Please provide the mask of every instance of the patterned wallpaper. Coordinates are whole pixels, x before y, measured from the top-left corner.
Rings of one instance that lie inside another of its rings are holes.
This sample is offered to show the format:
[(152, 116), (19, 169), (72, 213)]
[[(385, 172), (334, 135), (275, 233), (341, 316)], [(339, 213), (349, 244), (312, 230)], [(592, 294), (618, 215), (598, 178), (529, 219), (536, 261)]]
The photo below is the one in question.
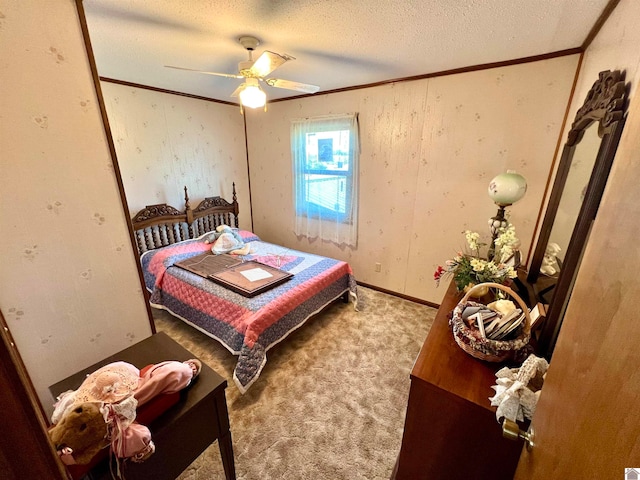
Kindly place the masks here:
[[(529, 188), (525, 198), (509, 210), (526, 254), (530, 243), (579, 58), (575, 55), (532, 63), (375, 87), (272, 104), (267, 113), (248, 112), (247, 124), (255, 232), (267, 240), (294, 248), (343, 259), (350, 262), (359, 281), (439, 304), (445, 288), (436, 289), (432, 271), (464, 245), (463, 231), (468, 228), (488, 234), (487, 221), (497, 210), (486, 193), (489, 182), (495, 175), (512, 168), (528, 178)], [(342, 249), (332, 244), (296, 238), (293, 232), (293, 214), (289, 127), (292, 118), (358, 111), (361, 131), (359, 243), (357, 249)], [(382, 263), (381, 273), (375, 271), (375, 262)]]
[(244, 126), (244, 121), (238, 107), (120, 85), (107, 82), (101, 82), (104, 97), (131, 217), (148, 204), (167, 203), (183, 211), (184, 205), (184, 186), (188, 186), (190, 202), (193, 209), (205, 197), (219, 195), (231, 202), (232, 196), (232, 182), (236, 183), (239, 204), (241, 209), (239, 217), (243, 228), (250, 228), (250, 209)]
[(2, 182), (0, 198), (0, 306), (45, 409), (50, 411), (53, 402), (47, 386), (148, 336), (151, 330), (120, 198), (75, 7), (73, 0), (47, 2), (31, 1), (5, 2), (0, 7), (0, 73), (3, 93), (0, 97), (0, 175)]

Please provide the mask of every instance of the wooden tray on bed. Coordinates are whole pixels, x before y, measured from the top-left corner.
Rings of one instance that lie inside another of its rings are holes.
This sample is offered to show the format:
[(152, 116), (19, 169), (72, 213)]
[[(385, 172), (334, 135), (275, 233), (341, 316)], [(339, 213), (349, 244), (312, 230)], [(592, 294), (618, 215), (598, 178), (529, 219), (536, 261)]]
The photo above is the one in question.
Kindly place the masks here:
[(215, 255), (210, 251), (175, 263), (175, 265), (205, 278), (207, 278), (211, 275), (242, 263), (240, 259), (232, 255), (226, 254)]
[(278, 269), (255, 261), (248, 261), (235, 266), (231, 267), (213, 274), (208, 277), (215, 282), (246, 297), (253, 297), (278, 285), (292, 278), (293, 274)]

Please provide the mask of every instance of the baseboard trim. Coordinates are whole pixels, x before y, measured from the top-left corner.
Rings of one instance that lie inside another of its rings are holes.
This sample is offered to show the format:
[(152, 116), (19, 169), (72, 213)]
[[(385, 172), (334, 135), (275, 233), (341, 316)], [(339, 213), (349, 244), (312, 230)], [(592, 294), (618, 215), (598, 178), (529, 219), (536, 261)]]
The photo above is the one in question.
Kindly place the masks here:
[(441, 306), (438, 304), (410, 296), (386, 289), (369, 284), (357, 281), (357, 284), (363, 287), (369, 288), (376, 291), (394, 296), (420, 304), (429, 306), (437, 309)]

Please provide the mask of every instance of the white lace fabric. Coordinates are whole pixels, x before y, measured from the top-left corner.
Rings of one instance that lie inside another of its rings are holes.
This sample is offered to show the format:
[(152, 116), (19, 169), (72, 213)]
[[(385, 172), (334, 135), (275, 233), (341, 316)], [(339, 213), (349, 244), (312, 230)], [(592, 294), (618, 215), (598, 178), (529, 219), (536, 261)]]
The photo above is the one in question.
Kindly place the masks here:
[(496, 393), (493, 397), (489, 398), (492, 406), (497, 406), (496, 418), (500, 424), (502, 417), (514, 421), (522, 421), (532, 418), (539, 398), (543, 379), (549, 365), (545, 359), (531, 354), (519, 368), (511, 368), (505, 367), (496, 372), (496, 385), (492, 386)]

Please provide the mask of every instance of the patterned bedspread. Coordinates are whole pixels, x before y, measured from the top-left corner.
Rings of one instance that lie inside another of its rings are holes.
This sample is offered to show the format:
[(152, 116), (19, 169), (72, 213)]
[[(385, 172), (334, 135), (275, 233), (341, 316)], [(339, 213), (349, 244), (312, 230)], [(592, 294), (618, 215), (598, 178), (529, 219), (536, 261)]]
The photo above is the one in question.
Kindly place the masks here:
[(243, 260), (254, 260), (295, 274), (291, 279), (250, 299), (211, 281), (173, 265), (182, 260), (205, 252), (212, 246), (203, 242), (204, 235), (198, 239), (185, 241), (144, 253), (141, 258), (146, 286), (151, 293), (150, 303), (153, 307), (164, 309), (221, 342), (232, 353), (239, 356), (234, 373), (234, 380), (243, 394), (258, 377), (266, 362), (266, 352), (328, 304), (347, 292), (356, 307), (357, 303), (357, 291), (356, 282), (350, 266), (345, 262), (285, 248), (261, 241), (251, 232), (239, 231), (243, 238), (251, 244), (251, 254), (243, 256)]

